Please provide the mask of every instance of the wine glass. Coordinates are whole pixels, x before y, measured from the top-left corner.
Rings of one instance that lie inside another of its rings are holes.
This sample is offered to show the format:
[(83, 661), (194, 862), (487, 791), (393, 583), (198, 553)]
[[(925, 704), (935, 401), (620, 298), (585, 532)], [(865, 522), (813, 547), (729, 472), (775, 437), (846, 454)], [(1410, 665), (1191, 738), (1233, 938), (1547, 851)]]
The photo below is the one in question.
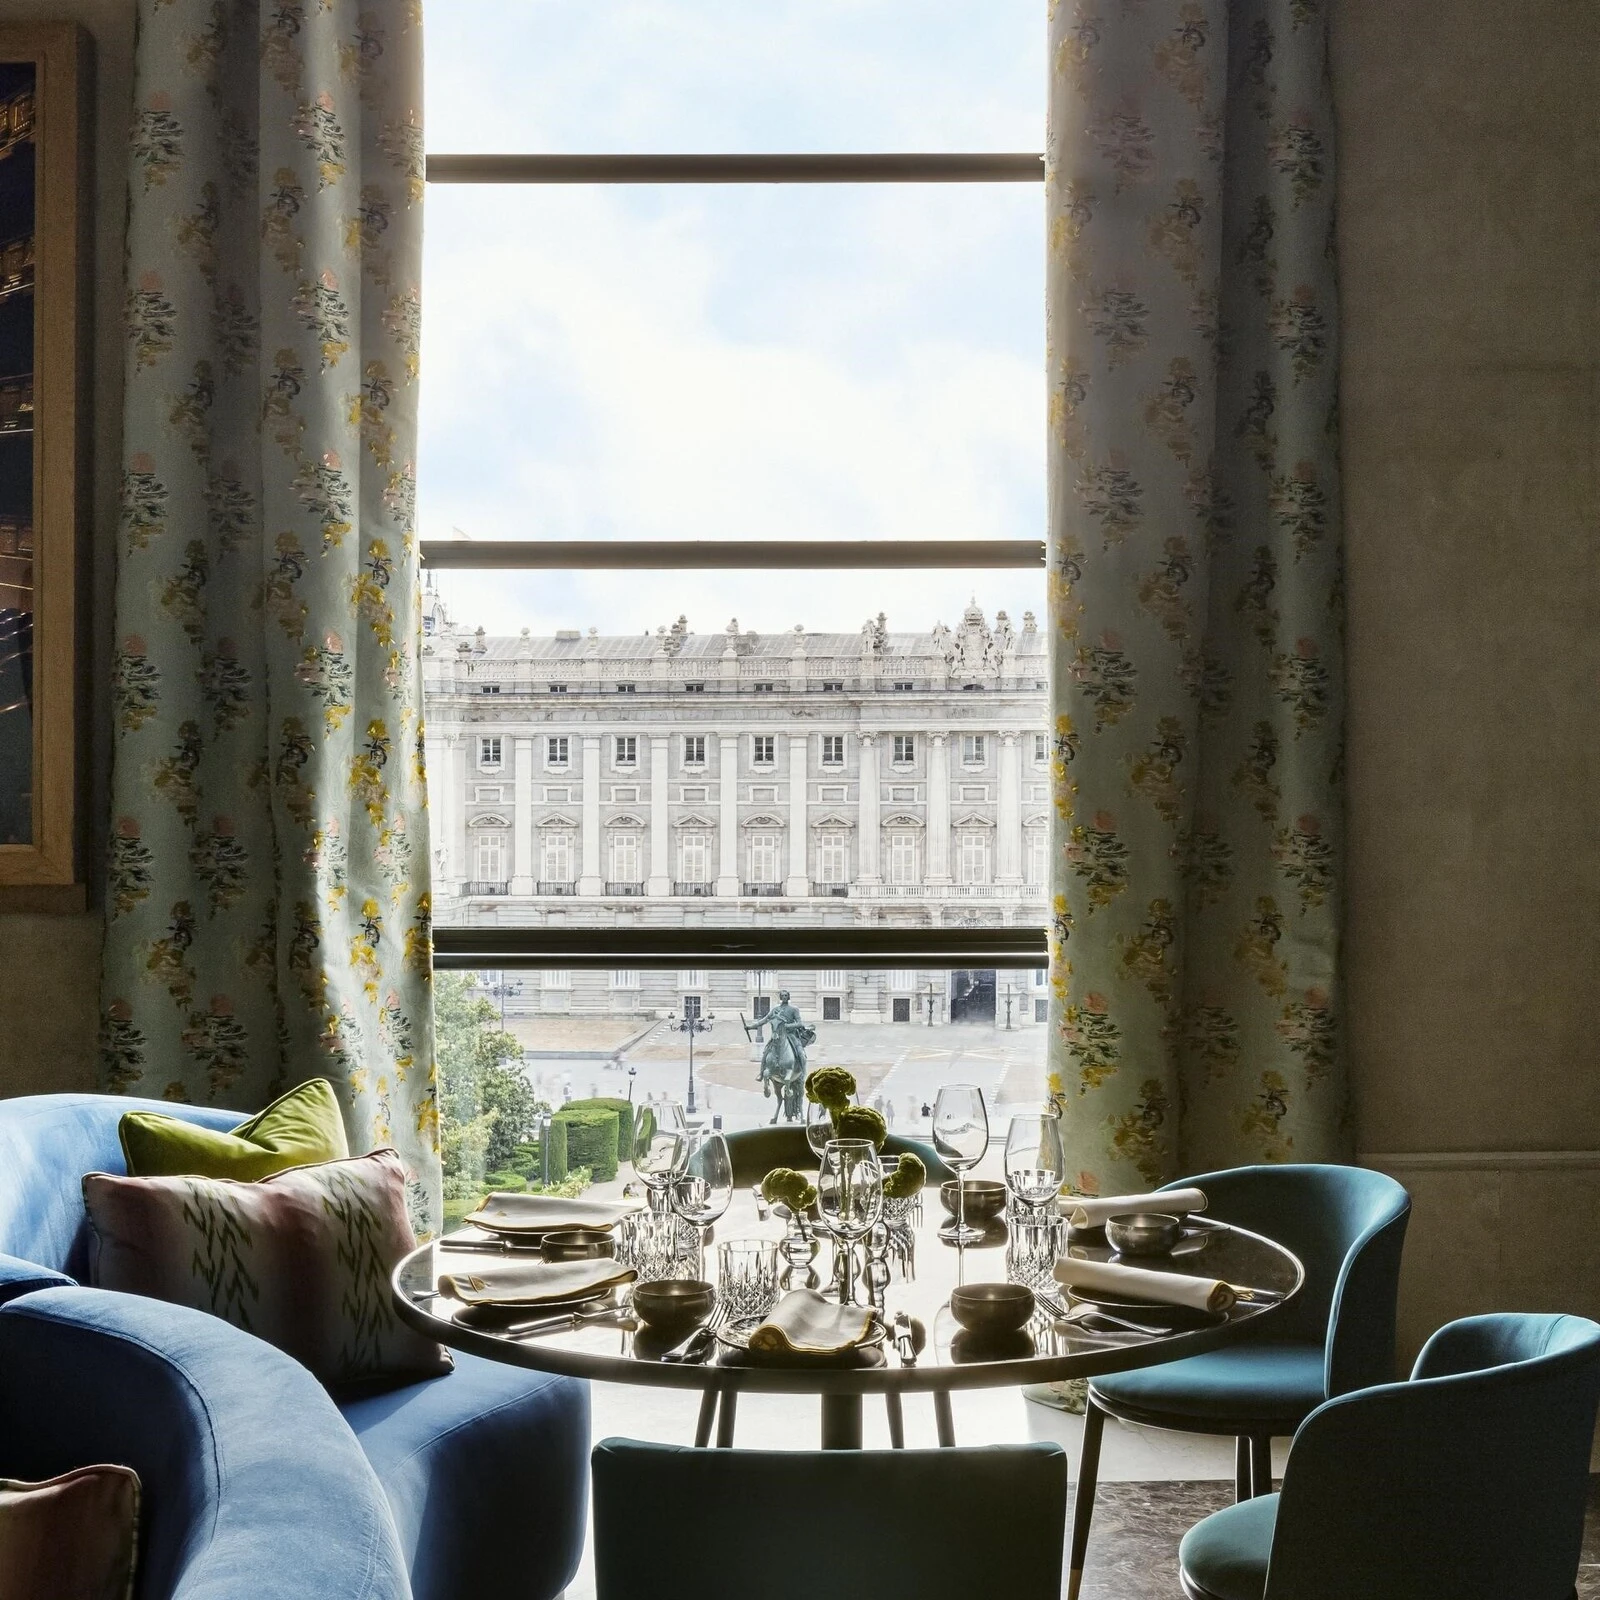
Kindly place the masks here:
[(807, 1101), (805, 1130), (808, 1142), (816, 1158), (820, 1161), (828, 1144), (835, 1136), (831, 1111), (826, 1107), (815, 1102)]
[(1004, 1172), (1007, 1185), (1027, 1220), (1038, 1222), (1043, 1206), (1059, 1193), (1064, 1174), (1064, 1153), (1059, 1112), (1052, 1108), (1041, 1111), (1016, 1113), (1011, 1119), (1007, 1133), (1004, 1158)]
[(989, 1136), (988, 1121), (981, 1088), (970, 1084), (947, 1084), (940, 1089), (935, 1102), (932, 1121), (932, 1138), (935, 1151), (957, 1175), (957, 1214), (955, 1220), (940, 1229), (941, 1237), (950, 1242), (966, 1244), (983, 1238), (982, 1230), (970, 1227), (965, 1220), (965, 1185), (962, 1174), (979, 1162), (987, 1151)]
[(697, 1259), (703, 1260), (705, 1230), (728, 1210), (733, 1194), (733, 1174), (731, 1156), (723, 1135), (717, 1132), (695, 1134), (682, 1174), (672, 1180), (669, 1191), (671, 1209), (682, 1221)]
[(641, 1104), (636, 1115), (632, 1163), (635, 1174), (647, 1185), (651, 1211), (659, 1216), (668, 1210), (668, 1188), (683, 1171), (689, 1155), (688, 1127), (683, 1107), (678, 1101), (665, 1097), (649, 1097)]
[(823, 1153), (817, 1181), (818, 1211), (823, 1223), (838, 1242), (843, 1255), (843, 1269), (840, 1274), (840, 1304), (852, 1304), (853, 1273), (850, 1268), (850, 1252), (855, 1240), (867, 1234), (882, 1215), (882, 1171), (873, 1142), (865, 1139), (835, 1139), (828, 1142)]

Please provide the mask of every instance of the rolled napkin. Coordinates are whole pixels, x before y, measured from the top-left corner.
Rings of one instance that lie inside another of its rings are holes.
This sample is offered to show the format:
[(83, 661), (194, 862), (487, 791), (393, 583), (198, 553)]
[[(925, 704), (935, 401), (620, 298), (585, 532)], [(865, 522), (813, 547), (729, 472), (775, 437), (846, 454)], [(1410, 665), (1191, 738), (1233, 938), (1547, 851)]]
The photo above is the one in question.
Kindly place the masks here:
[(610, 1229), (625, 1216), (639, 1209), (636, 1204), (604, 1202), (555, 1196), (512, 1193), (495, 1193), (488, 1196), (478, 1209), (466, 1217), (464, 1221), (486, 1230), (505, 1234), (538, 1236), (551, 1231), (574, 1228)]
[(1224, 1312), (1236, 1302), (1236, 1291), (1221, 1280), (1095, 1261), (1070, 1255), (1059, 1258), (1054, 1267), (1055, 1280), (1070, 1290), (1086, 1290), (1107, 1295), (1210, 1312)]
[(508, 1261), (485, 1264), (472, 1270), (442, 1274), (438, 1280), (439, 1292), (471, 1306), (532, 1306), (569, 1301), (598, 1294), (611, 1287), (633, 1281), (636, 1271), (608, 1258), (555, 1263), (539, 1261)]
[(802, 1288), (787, 1292), (767, 1319), (749, 1334), (748, 1348), (763, 1355), (782, 1354), (826, 1355), (842, 1353), (860, 1344), (872, 1327), (872, 1309), (833, 1304), (814, 1291)]
[(1060, 1206), (1073, 1227), (1082, 1229), (1103, 1227), (1108, 1218), (1126, 1213), (1147, 1212), (1181, 1216), (1206, 1210), (1209, 1201), (1199, 1188), (1180, 1188), (1160, 1192), (1106, 1197), (1064, 1196)]

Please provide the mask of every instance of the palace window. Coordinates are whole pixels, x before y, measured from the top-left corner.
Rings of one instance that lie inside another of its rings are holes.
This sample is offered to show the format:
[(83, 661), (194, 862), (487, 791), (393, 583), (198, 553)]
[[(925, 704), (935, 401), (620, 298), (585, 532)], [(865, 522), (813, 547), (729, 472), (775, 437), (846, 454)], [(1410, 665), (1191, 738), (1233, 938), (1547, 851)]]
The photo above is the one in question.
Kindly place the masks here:
[(781, 857), (782, 835), (769, 832), (756, 832), (751, 834), (749, 841), (749, 882), (769, 885), (781, 879), (780, 861)]
[(705, 991), (708, 987), (708, 975), (705, 969), (691, 969), (679, 971), (679, 987), (684, 990), (691, 991)]
[(1033, 827), (1026, 830), (1025, 839), (1025, 882), (1036, 889), (1045, 885), (1048, 862), (1048, 830), (1042, 827)]
[(636, 685), (631, 682), (620, 682), (615, 685), (615, 692), (621, 694), (632, 694), (636, 692)]
[(892, 759), (895, 765), (908, 765), (915, 762), (915, 737), (911, 735), (895, 735), (893, 739), (892, 752)]
[(842, 680), (827, 680), (822, 683), (821, 688), (823, 692), (842, 692), (845, 686)]
[(965, 885), (983, 885), (989, 883), (990, 843), (988, 830), (968, 827), (957, 834), (958, 849), (957, 856), (958, 882)]
[(684, 692), (689, 693), (704, 693), (706, 686), (704, 682), (686, 682), (682, 686)]
[(841, 1021), (842, 1007), (842, 1001), (840, 995), (827, 995), (822, 997), (822, 1021)]
[(849, 882), (849, 865), (848, 836), (843, 830), (825, 830), (818, 835), (818, 857), (819, 881), (826, 884), (840, 884)]
[(709, 880), (709, 862), (710, 840), (709, 834), (700, 830), (693, 829), (683, 831), (679, 838), (679, 881), (688, 884), (706, 884)]
[(550, 767), (566, 767), (569, 763), (570, 740), (568, 736), (552, 736), (547, 738), (546, 747), (546, 764)]
[(501, 685), (497, 684), (482, 684), (480, 687), (480, 694), (485, 695), (498, 695), (501, 691)]
[(982, 767), (986, 762), (986, 736), (981, 734), (968, 734), (962, 736), (962, 765), (973, 767)]
[(685, 994), (682, 998), (682, 1013), (685, 1020), (694, 1021), (699, 1020), (703, 1013), (702, 1009), (703, 1003), (702, 996), (695, 994)]
[(842, 765), (845, 758), (845, 741), (843, 735), (823, 735), (822, 740), (822, 761), (824, 765)]
[(1033, 762), (1041, 765), (1047, 763), (1049, 756), (1049, 743), (1047, 734), (1040, 732), (1033, 735)]
[(481, 830), (475, 833), (475, 877), (483, 883), (503, 883), (506, 879), (507, 836), (504, 832)]
[(752, 761), (758, 765), (771, 765), (775, 759), (775, 735), (753, 735), (752, 740)]
[(888, 856), (889, 880), (894, 885), (911, 885), (918, 882), (918, 841), (916, 832), (910, 829), (898, 829), (890, 832)]
[(570, 883), (573, 879), (573, 835), (570, 829), (563, 827), (544, 830), (542, 841), (542, 867), (540, 876), (546, 883), (561, 884)]
[(632, 766), (637, 764), (637, 735), (620, 735), (615, 737), (615, 761), (618, 766)]
[(568, 685), (564, 683), (550, 683), (548, 686), (548, 692), (552, 694), (564, 694), (568, 692)]
[(481, 769), (498, 769), (502, 763), (502, 739), (498, 736), (480, 737), (478, 744), (478, 763)]
[(637, 991), (640, 987), (640, 972), (634, 969), (613, 970), (610, 974), (610, 988), (615, 991)]
[(683, 742), (683, 758), (685, 765), (703, 765), (706, 760), (706, 738), (702, 735), (685, 735)]
[(572, 987), (571, 970), (546, 970), (540, 973), (541, 987), (545, 990), (563, 992), (569, 991)]
[(633, 884), (641, 881), (640, 862), (640, 835), (635, 831), (617, 831), (611, 835), (611, 870), (609, 876), (612, 883)]
[(753, 692), (758, 693), (772, 693), (776, 690), (773, 682), (755, 682), (751, 687)]
[(892, 686), (894, 692), (908, 692), (913, 691), (915, 686), (913, 681), (905, 680), (895, 680)]

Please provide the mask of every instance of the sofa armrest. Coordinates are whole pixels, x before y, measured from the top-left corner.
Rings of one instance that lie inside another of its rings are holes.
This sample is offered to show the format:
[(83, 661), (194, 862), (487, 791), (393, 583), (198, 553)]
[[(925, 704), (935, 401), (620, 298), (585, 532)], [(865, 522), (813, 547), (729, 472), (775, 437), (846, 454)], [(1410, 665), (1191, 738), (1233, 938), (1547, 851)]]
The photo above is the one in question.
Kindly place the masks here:
[(46, 1288), (72, 1286), (75, 1282), (69, 1276), (38, 1264), (0, 1253), (0, 1306), (22, 1295)]
[(0, 1476), (43, 1479), (94, 1461), (132, 1466), (143, 1483), (139, 1595), (154, 1600), (328, 1600), (412, 1600), (409, 1579), (384, 1492), (352, 1433), (323, 1389), (302, 1366), (266, 1343), (208, 1314), (151, 1299), (73, 1286), (39, 1291), (0, 1307)]

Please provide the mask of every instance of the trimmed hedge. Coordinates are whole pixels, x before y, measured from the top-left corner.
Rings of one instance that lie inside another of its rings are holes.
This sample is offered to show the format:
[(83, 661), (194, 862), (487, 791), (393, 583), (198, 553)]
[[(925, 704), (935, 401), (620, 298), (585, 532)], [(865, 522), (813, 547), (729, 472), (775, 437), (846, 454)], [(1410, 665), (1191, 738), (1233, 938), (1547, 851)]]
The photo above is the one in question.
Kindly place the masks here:
[(568, 1102), (565, 1110), (602, 1108), (614, 1112), (618, 1121), (617, 1155), (619, 1162), (631, 1161), (633, 1153), (634, 1112), (633, 1101), (624, 1098), (597, 1097)]
[(485, 1188), (491, 1192), (515, 1193), (524, 1191), (528, 1185), (528, 1179), (519, 1172), (508, 1170), (498, 1170), (485, 1174)]
[[(569, 1171), (567, 1129), (559, 1120), (553, 1120), (549, 1129), (550, 1146), (549, 1182), (554, 1185), (565, 1179)], [(543, 1152), (538, 1139), (519, 1143), (515, 1148), (516, 1168), (523, 1173), (531, 1187), (537, 1187), (544, 1182)]]
[(619, 1121), (616, 1111), (600, 1106), (586, 1106), (570, 1103), (556, 1113), (551, 1130), (562, 1127), (566, 1137), (566, 1155), (569, 1165), (590, 1167), (594, 1182), (606, 1182), (617, 1178)]

